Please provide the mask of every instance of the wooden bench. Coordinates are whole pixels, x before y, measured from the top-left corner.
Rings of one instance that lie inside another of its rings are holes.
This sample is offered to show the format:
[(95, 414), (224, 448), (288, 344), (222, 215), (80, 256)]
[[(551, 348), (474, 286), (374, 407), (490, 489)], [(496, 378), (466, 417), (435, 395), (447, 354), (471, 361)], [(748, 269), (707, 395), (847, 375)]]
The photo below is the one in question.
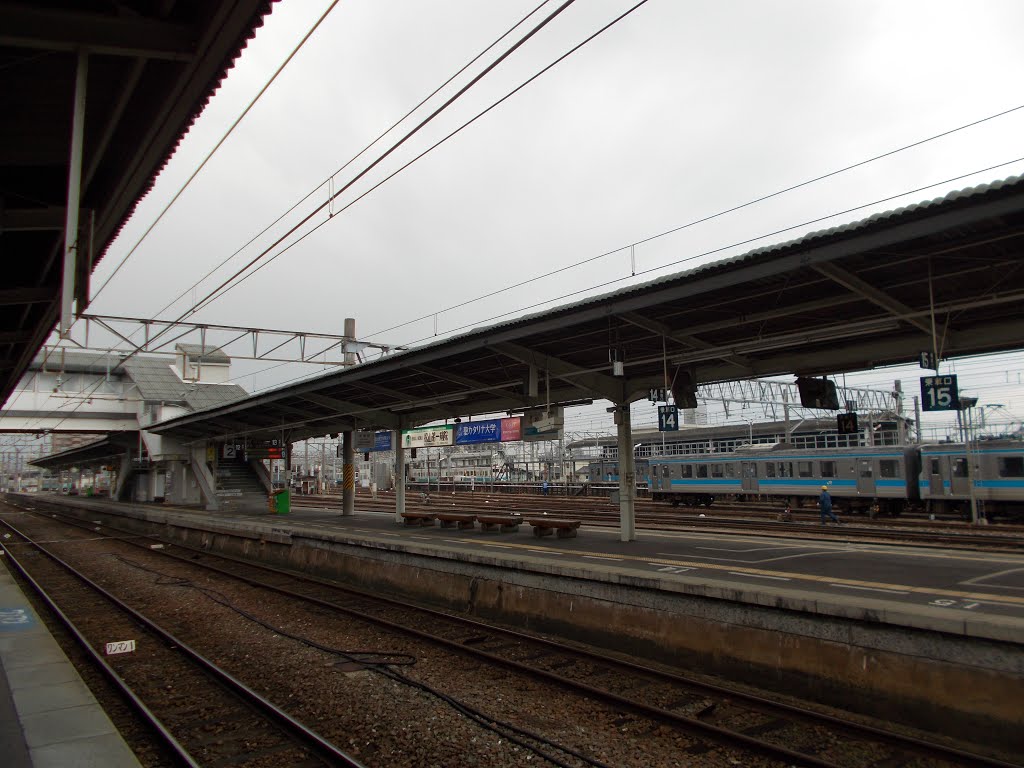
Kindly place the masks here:
[(504, 532), (517, 531), (519, 526), (522, 522), (522, 517), (510, 515), (477, 515), (476, 518), (481, 524), (481, 529), (486, 532), (495, 531)]
[(433, 526), (435, 520), (437, 516), (436, 513), (428, 512), (415, 511), (413, 512), (401, 512), (405, 526)]
[(438, 512), (436, 516), (441, 528), (449, 528), (456, 527), (459, 529), (465, 529), (474, 528), (477, 517), (474, 514), (462, 513)]
[(546, 517), (541, 517), (537, 518), (527, 518), (525, 521), (533, 526), (533, 536), (540, 537), (556, 533), (558, 538), (568, 538), (577, 536), (577, 529), (581, 526), (581, 521), (566, 519)]

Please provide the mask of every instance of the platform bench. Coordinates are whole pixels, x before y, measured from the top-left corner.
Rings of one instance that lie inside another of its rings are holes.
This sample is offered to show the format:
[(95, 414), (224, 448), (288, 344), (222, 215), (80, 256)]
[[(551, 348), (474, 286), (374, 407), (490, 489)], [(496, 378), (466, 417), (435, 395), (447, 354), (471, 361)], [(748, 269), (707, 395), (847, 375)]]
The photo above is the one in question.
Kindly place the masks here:
[(440, 524), (440, 528), (449, 528), (456, 527), (459, 529), (465, 529), (474, 528), (477, 517), (474, 514), (442, 512), (444, 513), (437, 513), (436, 517)]
[(402, 512), (401, 515), (406, 526), (433, 526), (435, 520), (437, 516), (434, 512)]
[(481, 524), (481, 529), (486, 532), (495, 531), (504, 532), (517, 531), (522, 521), (522, 517), (509, 515), (477, 515), (476, 518)]
[(568, 538), (577, 536), (577, 529), (581, 526), (581, 521), (575, 520), (545, 517), (539, 518), (529, 518), (524, 521), (533, 526), (533, 536), (540, 537), (556, 533), (558, 538)]

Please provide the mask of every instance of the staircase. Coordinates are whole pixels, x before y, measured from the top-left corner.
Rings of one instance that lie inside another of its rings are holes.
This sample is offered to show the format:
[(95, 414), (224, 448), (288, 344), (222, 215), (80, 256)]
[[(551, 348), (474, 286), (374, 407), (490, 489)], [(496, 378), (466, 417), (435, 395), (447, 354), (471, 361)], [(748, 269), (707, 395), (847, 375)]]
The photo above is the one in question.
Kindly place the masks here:
[(223, 511), (230, 512), (259, 513), (268, 511), (268, 492), (253, 468), (244, 460), (226, 460), (222, 459), (216, 468), (216, 478), (217, 488), (215, 493)]

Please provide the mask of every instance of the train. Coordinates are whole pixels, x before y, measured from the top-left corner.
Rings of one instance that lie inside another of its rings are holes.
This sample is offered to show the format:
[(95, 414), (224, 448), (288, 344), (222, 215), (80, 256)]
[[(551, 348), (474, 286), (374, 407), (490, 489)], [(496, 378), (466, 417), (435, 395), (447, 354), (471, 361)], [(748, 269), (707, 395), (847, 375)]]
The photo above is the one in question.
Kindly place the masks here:
[[(822, 485), (827, 487), (840, 513), (897, 516), (907, 510), (971, 518), (971, 479), (968, 474), (968, 453), (963, 443), (944, 443), (901, 446), (871, 446), (823, 449), (798, 449), (784, 443), (742, 445), (732, 453), (655, 457), (650, 458), (650, 492), (653, 499), (677, 505), (710, 506), (718, 496), (755, 497), (782, 503), (794, 503), (819, 496)], [(1018, 440), (991, 440), (971, 444), (970, 453), (975, 469), (974, 496), (984, 517), (1024, 518), (1024, 443)]]

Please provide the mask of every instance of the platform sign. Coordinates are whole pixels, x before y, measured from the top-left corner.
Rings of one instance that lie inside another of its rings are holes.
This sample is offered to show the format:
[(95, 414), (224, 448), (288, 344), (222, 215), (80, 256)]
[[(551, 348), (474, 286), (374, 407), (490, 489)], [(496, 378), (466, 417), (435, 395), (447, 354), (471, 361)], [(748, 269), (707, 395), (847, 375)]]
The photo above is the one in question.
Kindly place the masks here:
[(355, 432), (354, 445), (355, 452), (366, 452), (374, 449), (375, 439), (375, 433), (368, 430), (360, 430)]
[(105, 647), (106, 655), (114, 655), (124, 653), (130, 653), (136, 651), (136, 641), (134, 640), (108, 642)]
[(858, 418), (856, 413), (841, 413), (837, 415), (837, 430), (838, 434), (857, 434), (858, 430)]
[(374, 433), (374, 446), (372, 450), (377, 451), (388, 451), (392, 450), (392, 435), (391, 431), (379, 431)]
[(659, 431), (678, 431), (679, 427), (678, 407), (674, 405), (662, 405), (658, 407), (658, 415)]
[(919, 364), (921, 368), (937, 370), (936, 358), (934, 352), (930, 351), (923, 351), (919, 353)]
[(503, 442), (520, 440), (522, 434), (520, 417), (505, 418), (467, 422), (457, 424), (455, 430), (455, 445), (466, 445)]
[(408, 448), (450, 446), (454, 444), (454, 427), (449, 425), (430, 427), (402, 431), (402, 448)]
[(920, 377), (921, 389), (922, 407), (924, 411), (960, 410), (960, 400), (956, 375)]
[(667, 403), (667, 392), (665, 388), (650, 388), (648, 398), (649, 402), (658, 402)]

